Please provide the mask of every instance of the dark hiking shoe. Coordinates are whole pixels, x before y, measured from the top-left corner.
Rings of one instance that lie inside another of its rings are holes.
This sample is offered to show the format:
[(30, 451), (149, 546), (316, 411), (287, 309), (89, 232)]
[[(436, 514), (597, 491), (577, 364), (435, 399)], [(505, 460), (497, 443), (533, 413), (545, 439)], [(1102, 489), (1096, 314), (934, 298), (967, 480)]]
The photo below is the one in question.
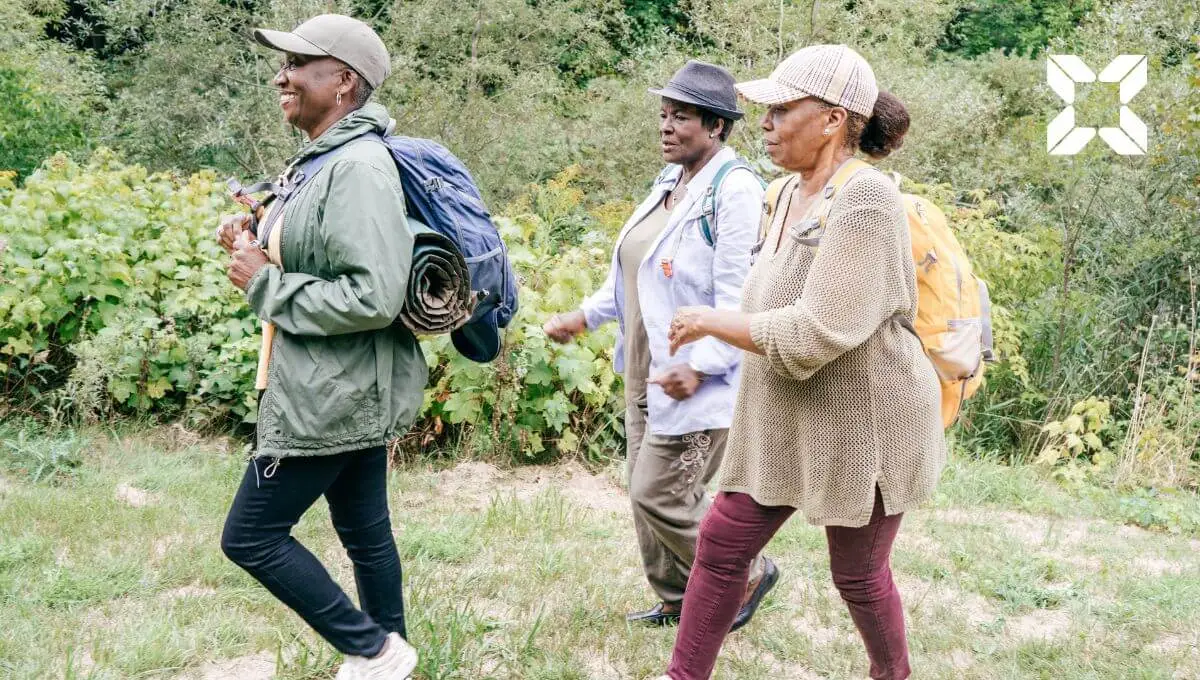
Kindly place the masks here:
[(735, 631), (749, 623), (764, 597), (777, 583), (779, 576), (779, 571), (776, 565), (769, 559), (763, 556), (764, 567), (763, 574), (748, 600), (741, 608), (731, 627), (730, 632)]
[(667, 626), (678, 625), (681, 607), (677, 604), (669, 608), (666, 604), (660, 602), (649, 610), (631, 613), (626, 616), (627, 621), (633, 623), (639, 623), (652, 626)]

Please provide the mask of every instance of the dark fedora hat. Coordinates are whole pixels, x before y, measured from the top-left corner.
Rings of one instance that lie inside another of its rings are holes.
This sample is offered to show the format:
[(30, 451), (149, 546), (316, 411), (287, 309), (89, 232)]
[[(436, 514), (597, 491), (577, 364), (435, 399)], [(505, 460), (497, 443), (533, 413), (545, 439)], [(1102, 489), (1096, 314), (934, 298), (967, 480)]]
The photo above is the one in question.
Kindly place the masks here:
[(734, 78), (727, 70), (719, 66), (696, 60), (690, 60), (674, 74), (666, 86), (660, 89), (649, 89), (653, 94), (702, 108), (728, 119), (737, 120), (744, 116), (744, 112), (738, 109)]

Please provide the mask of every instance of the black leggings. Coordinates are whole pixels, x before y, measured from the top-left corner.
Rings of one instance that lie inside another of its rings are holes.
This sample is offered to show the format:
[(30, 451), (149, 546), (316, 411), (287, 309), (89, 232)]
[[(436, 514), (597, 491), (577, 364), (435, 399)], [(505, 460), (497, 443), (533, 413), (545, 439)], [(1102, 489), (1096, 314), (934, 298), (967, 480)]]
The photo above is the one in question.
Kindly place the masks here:
[[(391, 530), (386, 491), (387, 453), (383, 446), (335, 455), (251, 460), (227, 516), (220, 545), (228, 558), (243, 568), (343, 654), (372, 657), (381, 651), (390, 630), (406, 637), (399, 557)], [(289, 534), (293, 526), (322, 493), (326, 497), (334, 527), (352, 562), (361, 610), (357, 609), (315, 556)]]

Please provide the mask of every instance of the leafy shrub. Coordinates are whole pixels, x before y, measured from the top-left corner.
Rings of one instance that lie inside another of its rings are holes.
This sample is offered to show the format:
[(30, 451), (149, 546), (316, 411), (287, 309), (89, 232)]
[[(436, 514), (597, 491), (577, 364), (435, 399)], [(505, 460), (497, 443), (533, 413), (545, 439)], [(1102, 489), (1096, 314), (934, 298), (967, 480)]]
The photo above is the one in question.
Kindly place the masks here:
[[(61, 384), (72, 366), (71, 348), (87, 361), (81, 369), (80, 395), (96, 393), (98, 380), (115, 407), (143, 411), (156, 407), (183, 406), (186, 394), (199, 401), (235, 402), (236, 415), (249, 413), (239, 386), (224, 380), (229, 371), (253, 361), (253, 354), (243, 351), (254, 325), (243, 303), (227, 283), (221, 253), (211, 234), (225, 199), (213, 173), (202, 173), (185, 179), (164, 175), (150, 175), (142, 167), (121, 165), (110, 153), (101, 151), (86, 166), (57, 155), (19, 188), (0, 185), (0, 237), (8, 242), (0, 298), (0, 378), (4, 393), (16, 398), (35, 396), (43, 389)], [(89, 412), (99, 407), (94, 398), (83, 398)], [(48, 370), (38, 370), (50, 358)]]
[(970, 57), (984, 54), (993, 50), (1000, 50), (1007, 54), (1030, 55), (1048, 45), (1051, 39), (1067, 34), (1078, 25), (1095, 6), (1094, 0), (976, 0), (958, 7), (955, 17), (946, 25), (945, 33), (938, 45), (942, 50)]
[(91, 60), (39, 35), (44, 22), (10, 3), (0, 8), (0, 171), (12, 170), (22, 177), (32, 171), (46, 158), (59, 151), (78, 151), (88, 147), (88, 137), (95, 129), (94, 111), (102, 105), (99, 96), (102, 89), (98, 72)]
[(1035, 462), (1046, 467), (1055, 468), (1055, 474), (1061, 478), (1075, 483), (1082, 482), (1087, 474), (1103, 472), (1111, 467), (1116, 458), (1108, 442), (1113, 426), (1109, 401), (1094, 396), (1073, 405), (1069, 416), (1062, 421), (1051, 421), (1041, 428), (1048, 440)]
[[(222, 186), (210, 171), (182, 179), (123, 164), (103, 150), (84, 166), (58, 155), (19, 188), (9, 179), (0, 189), (0, 237), (8, 241), (0, 300), (0, 372), (10, 404), (24, 403), (53, 387), (58, 406), (88, 420), (125, 413), (148, 413), (212, 424), (229, 417), (254, 421), (256, 401), (253, 383), (259, 341), (258, 322), (225, 276), (225, 259), (211, 233), (227, 203)], [(479, 366), (458, 356), (444, 335), (423, 343), (433, 372), (423, 416), (407, 441), (426, 448), (452, 443), (451, 434), (479, 435), (479, 441), (537, 459), (558, 452), (600, 457), (608, 454), (620, 433), (617, 381), (610, 364), (611, 331), (596, 332), (569, 346), (550, 345), (540, 327), (549, 314), (574, 308), (597, 284), (608, 262), (607, 234), (614, 231), (615, 210), (600, 211), (605, 220), (581, 213), (582, 192), (573, 184), (579, 169), (572, 168), (515, 204), (509, 216), (497, 218), (522, 281), (521, 310), (506, 333), (506, 351), (497, 363)]]

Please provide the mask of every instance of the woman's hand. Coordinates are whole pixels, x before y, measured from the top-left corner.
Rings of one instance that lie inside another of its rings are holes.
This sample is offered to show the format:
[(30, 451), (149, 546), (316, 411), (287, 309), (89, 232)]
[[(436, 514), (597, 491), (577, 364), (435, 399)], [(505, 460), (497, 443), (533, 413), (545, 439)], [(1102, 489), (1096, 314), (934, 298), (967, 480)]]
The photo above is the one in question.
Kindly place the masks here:
[(233, 255), (235, 241), (239, 234), (249, 230), (250, 216), (247, 212), (242, 214), (227, 215), (223, 216), (216, 231), (217, 242), (228, 254)]
[(544, 324), (543, 329), (546, 335), (553, 341), (561, 344), (566, 343), (587, 330), (586, 317), (582, 311), (577, 310), (564, 314), (555, 314)]
[(707, 336), (711, 333), (708, 322), (715, 311), (712, 307), (692, 306), (678, 309), (670, 325), (668, 332), (668, 339), (670, 343), (670, 352), (672, 356), (684, 345), (697, 341)]
[(664, 372), (652, 377), (647, 380), (647, 384), (658, 384), (668, 396), (677, 401), (687, 399), (694, 395), (703, 380), (704, 376), (687, 364), (677, 364), (669, 368)]
[(256, 243), (251, 242), (248, 232), (242, 231), (236, 237), (232, 245), (232, 257), (227, 269), (227, 275), (230, 281), (241, 290), (246, 290), (248, 283), (261, 268), (268, 265), (268, 259), (264, 250)]

